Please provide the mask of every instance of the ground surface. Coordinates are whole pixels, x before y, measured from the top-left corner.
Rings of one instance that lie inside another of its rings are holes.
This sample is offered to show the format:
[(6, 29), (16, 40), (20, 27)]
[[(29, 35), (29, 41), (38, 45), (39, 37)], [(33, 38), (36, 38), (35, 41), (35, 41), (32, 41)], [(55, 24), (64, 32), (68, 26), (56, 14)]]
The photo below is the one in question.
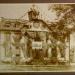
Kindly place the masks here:
[(44, 65), (38, 64), (40, 65), (37, 64), (33, 65), (29, 64), (29, 65), (24, 64), (24, 65), (21, 64), (17, 65), (15, 64), (3, 63), (1, 61), (0, 66), (0, 72), (17, 72), (15, 71), (22, 72), (30, 71), (28, 72), (32, 71), (36, 72), (37, 70), (37, 72), (41, 71), (46, 72), (44, 71), (53, 72), (63, 72), (67, 71), (65, 72), (71, 71), (69, 72), (73, 71), (71, 72), (75, 71), (75, 63), (72, 63), (68, 65), (61, 65), (57, 64), (51, 65), (53, 64), (49, 65)]

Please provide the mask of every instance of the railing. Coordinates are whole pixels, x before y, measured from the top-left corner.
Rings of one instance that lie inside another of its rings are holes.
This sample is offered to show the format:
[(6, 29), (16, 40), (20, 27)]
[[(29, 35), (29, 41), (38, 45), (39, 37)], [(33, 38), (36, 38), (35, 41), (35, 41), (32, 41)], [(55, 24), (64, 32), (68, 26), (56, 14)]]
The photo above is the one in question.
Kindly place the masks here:
[(20, 31), (20, 29), (19, 28), (11, 27), (0, 27), (0, 31)]

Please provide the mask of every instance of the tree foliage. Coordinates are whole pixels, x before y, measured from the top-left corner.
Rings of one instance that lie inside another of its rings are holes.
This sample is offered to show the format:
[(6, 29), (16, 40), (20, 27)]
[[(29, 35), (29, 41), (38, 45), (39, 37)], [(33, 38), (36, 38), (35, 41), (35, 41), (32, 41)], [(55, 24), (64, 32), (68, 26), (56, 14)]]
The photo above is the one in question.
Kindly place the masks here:
[(53, 29), (52, 33), (54, 38), (62, 41), (62, 40), (66, 40), (64, 39), (69, 36), (73, 31), (74, 33), (75, 25), (75, 18), (74, 20), (75, 14), (72, 12), (74, 12), (75, 6), (70, 4), (54, 4), (48, 8), (50, 9), (48, 10), (53, 10), (51, 11), (56, 12), (57, 20), (57, 21), (51, 24), (51, 29), (53, 27), (52, 31)]

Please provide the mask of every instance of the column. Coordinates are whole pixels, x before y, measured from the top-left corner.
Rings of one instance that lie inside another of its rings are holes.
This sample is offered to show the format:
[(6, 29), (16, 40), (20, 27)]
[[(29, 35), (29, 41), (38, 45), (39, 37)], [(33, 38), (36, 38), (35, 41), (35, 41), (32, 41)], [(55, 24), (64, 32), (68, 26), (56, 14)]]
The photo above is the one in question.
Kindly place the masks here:
[(65, 55), (65, 59), (66, 61), (70, 61), (69, 58), (70, 60), (69, 56), (70, 58), (70, 40), (69, 37), (65, 43), (66, 43), (65, 46), (66, 44)]
[(3, 35), (5, 35), (3, 31), (0, 31), (0, 60), (3, 60), (5, 57), (5, 51), (4, 44), (5, 36)]

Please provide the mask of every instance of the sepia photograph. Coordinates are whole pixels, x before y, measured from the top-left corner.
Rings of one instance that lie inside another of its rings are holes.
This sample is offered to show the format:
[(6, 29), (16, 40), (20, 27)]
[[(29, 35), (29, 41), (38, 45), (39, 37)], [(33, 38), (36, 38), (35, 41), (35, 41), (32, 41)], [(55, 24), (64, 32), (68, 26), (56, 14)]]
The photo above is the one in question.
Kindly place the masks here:
[(17, 3), (7, 3), (9, 4), (0, 3), (0, 72), (75, 72), (75, 4), (71, 3)]

